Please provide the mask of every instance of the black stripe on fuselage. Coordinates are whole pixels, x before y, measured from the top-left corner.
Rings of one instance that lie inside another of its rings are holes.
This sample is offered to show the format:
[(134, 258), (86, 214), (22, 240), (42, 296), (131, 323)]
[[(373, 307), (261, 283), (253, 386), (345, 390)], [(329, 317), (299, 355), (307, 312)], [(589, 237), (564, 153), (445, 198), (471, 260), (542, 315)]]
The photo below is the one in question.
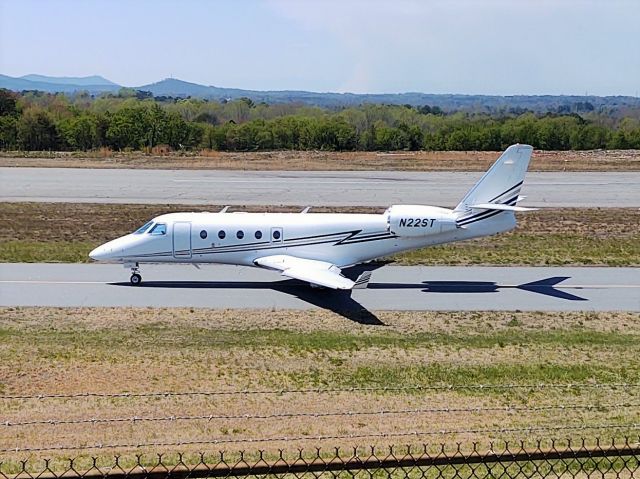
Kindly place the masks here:
[(321, 244), (328, 244), (333, 243), (337, 240), (333, 239), (329, 240), (321, 240), (304, 243), (297, 244), (293, 244), (286, 245), (281, 243), (275, 244), (271, 246), (253, 247), (238, 246), (236, 249), (229, 249), (224, 251), (220, 251), (214, 248), (209, 251), (202, 251), (197, 254), (234, 253), (252, 251), (258, 251), (275, 249), (290, 248), (295, 248), (299, 247), (316, 245)]
[(268, 245), (273, 244), (272, 242), (268, 241), (263, 241), (259, 242), (256, 242), (239, 245), (213, 246), (206, 247), (202, 248), (197, 248), (193, 249), (194, 253), (196, 251), (203, 251), (208, 250), (212, 248), (214, 248), (217, 250), (225, 250), (229, 249), (236, 248), (239, 246), (247, 246)]
[[(459, 226), (466, 226), (470, 224), (488, 219), (498, 214), (509, 212), (504, 210), (488, 210), (483, 213), (484, 216), (476, 218), (472, 220), (458, 223)], [(507, 203), (502, 203), (513, 207), (516, 203), (515, 199), (511, 202)]]
[[(337, 236), (346, 236), (347, 238), (352, 237), (362, 230), (356, 230), (354, 231), (346, 231), (312, 236), (304, 237), (307, 239), (317, 239), (320, 241), (308, 241), (301, 243), (294, 244), (290, 243), (283, 244), (283, 242), (273, 243), (268, 242), (254, 243), (235, 245), (230, 245), (223, 247), (217, 247), (203, 248), (198, 250), (198, 254), (207, 253), (225, 253), (249, 251), (256, 250), (273, 249), (294, 247), (330, 243), (338, 240)], [(300, 241), (304, 238), (292, 238), (287, 241)], [(259, 244), (266, 244), (264, 246), (255, 247)]]
[[(486, 219), (491, 216), (493, 216), (493, 213), (497, 211), (500, 212), (505, 212), (505, 210), (498, 210), (488, 209), (480, 214), (473, 217), (467, 218), (462, 221), (458, 221), (458, 226), (464, 226)], [(514, 206), (516, 203), (515, 199), (505, 203), (500, 203), (508, 206)]]
[[(486, 213), (486, 211), (480, 211), (480, 212), (472, 214), (468, 216), (462, 217), (458, 219), (458, 223), (474, 219), (480, 217)], [(497, 203), (494, 204), (510, 204), (512, 201), (517, 200), (517, 196), (513, 197), (505, 202)]]
[(386, 239), (393, 239), (398, 237), (397, 235), (389, 233), (374, 237), (358, 239), (354, 239), (347, 242), (342, 241), (335, 244), (335, 246), (345, 245), (350, 244), (355, 244), (374, 241)]
[[(460, 218), (457, 222), (458, 225), (463, 225), (472, 222), (479, 219), (484, 219), (483, 216), (490, 212), (494, 210), (489, 210), (487, 211), (483, 211), (466, 217)], [(502, 203), (496, 203), (498, 204), (507, 205), (511, 206), (516, 204), (518, 196), (517, 195)]]
[[(397, 236), (387, 231), (376, 233), (368, 233), (361, 236), (357, 236), (362, 230), (347, 231), (310, 236), (302, 238), (293, 238), (288, 241), (300, 241), (307, 238), (305, 242), (294, 244), (281, 242), (277, 243), (264, 242), (203, 248), (192, 249), (192, 253), (200, 255), (209, 254), (236, 253), (286, 248), (293, 248), (334, 243), (334, 246), (339, 246), (397, 238)], [(168, 252), (141, 254), (128, 256), (128, 258), (156, 258), (162, 256), (173, 256), (173, 250)], [(346, 236), (342, 239), (334, 238), (337, 236)], [(316, 239), (316, 241), (307, 241), (310, 239)], [(185, 256), (188, 251), (185, 250)]]
[[(218, 248), (205, 248), (194, 250), (194, 254), (236, 253), (240, 252), (288, 248), (293, 248), (323, 244), (328, 244), (332, 243), (336, 246), (394, 238), (398, 237), (388, 232), (380, 233), (370, 233), (357, 238), (356, 234), (362, 230), (347, 232), (319, 235), (314, 238), (326, 237), (317, 241), (307, 241), (303, 243), (291, 244), (286, 244), (278, 243), (267, 246), (255, 247), (255, 244), (229, 246), (222, 251)], [(335, 236), (344, 235), (348, 236), (341, 240), (336, 240)]]
[(476, 219), (465, 224), (464, 226), (480, 221), (482, 221), (488, 219), (501, 213), (506, 213), (506, 211), (502, 210), (491, 210), (485, 217)]
[(330, 233), (318, 235), (309, 236), (294, 238), (285, 239), (284, 242), (290, 242), (303, 240), (320, 238), (348, 234), (354, 236), (362, 232), (360, 228), (359, 230), (353, 230), (335, 233)]
[[(265, 241), (241, 244), (221, 246), (214, 246), (194, 249), (193, 251), (198, 253), (198, 254), (210, 252), (235, 252), (247, 250), (255, 250), (286, 247), (290, 247), (303, 246), (309, 244), (317, 244), (327, 242), (329, 243), (336, 240), (335, 236), (341, 236), (348, 235), (348, 237), (353, 237), (363, 230), (353, 230), (351, 231), (347, 231), (296, 238), (285, 239), (284, 242), (280, 242), (274, 243), (269, 241)], [(318, 239), (321, 238), (327, 238), (320, 242), (306, 242), (302, 244), (291, 244), (292, 242), (297, 241), (313, 239)]]

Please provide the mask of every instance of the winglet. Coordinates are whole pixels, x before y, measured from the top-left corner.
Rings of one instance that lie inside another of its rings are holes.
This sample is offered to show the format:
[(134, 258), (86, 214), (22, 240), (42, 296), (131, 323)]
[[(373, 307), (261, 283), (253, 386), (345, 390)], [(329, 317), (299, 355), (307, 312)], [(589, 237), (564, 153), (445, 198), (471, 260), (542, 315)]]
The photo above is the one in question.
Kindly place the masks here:
[(228, 211), (229, 207), (230, 206), (226, 206), (221, 209), (219, 213), (226, 213)]
[(304, 214), (308, 213), (311, 208), (312, 207), (308, 206), (306, 207), (299, 213)]
[(361, 274), (360, 274), (356, 280), (352, 289), (366, 289), (370, 280), (372, 273), (372, 271), (366, 271)]

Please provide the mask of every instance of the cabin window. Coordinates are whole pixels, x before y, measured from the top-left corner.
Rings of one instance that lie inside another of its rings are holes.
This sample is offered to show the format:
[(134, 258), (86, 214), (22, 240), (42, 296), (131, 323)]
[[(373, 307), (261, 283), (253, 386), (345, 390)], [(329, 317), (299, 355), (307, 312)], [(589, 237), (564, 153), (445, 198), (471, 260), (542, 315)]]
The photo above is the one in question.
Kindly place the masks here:
[(260, 239), (262, 238), (262, 232), (260, 231), (256, 231), (255, 234), (255, 238), (259, 240)]
[(200, 236), (202, 239), (206, 239), (207, 237), (207, 231), (205, 230), (201, 230), (200, 232)]
[(244, 235), (244, 232), (242, 230), (238, 230), (236, 235), (238, 239), (243, 239)]
[(274, 230), (273, 233), (273, 239), (278, 240), (280, 239), (281, 235), (280, 231), (276, 230)]
[(153, 223), (153, 221), (149, 221), (134, 232), (133, 234), (143, 234)]
[(149, 231), (149, 234), (154, 235), (165, 235), (166, 233), (166, 224), (158, 223)]
[(219, 240), (220, 238), (221, 240), (225, 238), (226, 236), (226, 234), (224, 230), (220, 230), (218, 233)]

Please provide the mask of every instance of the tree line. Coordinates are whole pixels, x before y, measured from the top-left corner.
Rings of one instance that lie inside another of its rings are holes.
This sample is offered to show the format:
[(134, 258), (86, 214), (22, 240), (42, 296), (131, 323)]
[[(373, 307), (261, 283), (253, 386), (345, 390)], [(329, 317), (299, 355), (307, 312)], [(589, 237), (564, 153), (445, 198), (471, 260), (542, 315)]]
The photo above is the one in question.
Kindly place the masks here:
[(4, 150), (90, 150), (104, 147), (116, 150), (145, 150), (164, 144), (176, 150), (208, 149), (226, 151), (247, 151), (288, 149), (305, 150), (501, 150), (513, 143), (528, 143), (539, 149), (555, 150), (612, 148), (617, 149), (640, 149), (640, 122), (634, 115), (619, 119), (588, 109), (583, 115), (550, 113), (543, 115), (526, 112), (504, 116), (462, 113), (445, 113), (438, 108), (426, 105), (419, 107), (369, 104), (337, 110), (331, 110), (297, 104), (255, 104), (248, 98), (225, 102), (215, 102), (198, 99), (155, 98), (140, 92), (94, 97), (84, 94), (69, 96), (36, 92), (15, 93), (0, 89), (0, 148)]

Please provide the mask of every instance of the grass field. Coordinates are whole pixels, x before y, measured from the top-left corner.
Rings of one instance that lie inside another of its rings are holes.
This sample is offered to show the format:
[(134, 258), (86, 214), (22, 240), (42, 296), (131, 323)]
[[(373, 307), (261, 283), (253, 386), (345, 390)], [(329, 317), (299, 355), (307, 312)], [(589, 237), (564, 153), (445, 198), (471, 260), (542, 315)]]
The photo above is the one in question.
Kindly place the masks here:
[[(92, 152), (0, 152), (0, 166), (100, 168), (181, 169), (283, 170), (397, 170), (420, 171), (485, 171), (499, 156), (501, 152), (452, 151), (446, 152), (408, 151), (384, 152), (275, 151), (267, 152), (224, 152), (203, 150), (198, 152), (176, 152), (161, 156), (145, 154), (138, 152), (115, 152), (101, 150)], [(636, 150), (547, 151), (535, 150), (529, 171), (640, 171), (640, 151)]]
[[(396, 256), (394, 260), (401, 264), (474, 265), (587, 265), (640, 266), (640, 210), (619, 208), (603, 209), (580, 209), (564, 208), (543, 210), (518, 215), (519, 227), (510, 233), (465, 242), (424, 249)], [(158, 214), (188, 209), (190, 211), (218, 211), (218, 206), (137, 205), (27, 203), (4, 203), (0, 211), (0, 222), (4, 225), (0, 232), (0, 262), (88, 262), (88, 252), (99, 244), (132, 231)], [(382, 209), (364, 208), (317, 208), (313, 211), (358, 212), (382, 213)], [(233, 210), (256, 211), (301, 211), (295, 208), (277, 207), (238, 207)]]
[[(640, 386), (597, 387), (602, 383), (637, 383), (640, 376), (640, 315), (631, 313), (502, 313), (376, 312), (386, 327), (363, 326), (326, 311), (234, 311), (194, 309), (98, 309), (4, 308), (0, 310), (0, 396), (54, 394), (212, 391), (213, 395), (103, 398), (0, 399), (0, 450), (61, 445), (137, 444), (210, 440), (218, 444), (141, 447), (140, 452), (258, 449), (363, 445), (367, 444), (463, 442), (544, 437), (617, 436), (635, 431), (640, 420)], [(62, 424), (17, 425), (26, 421), (117, 419), (124, 421)], [(110, 455), (131, 452), (129, 447), (86, 450), (82, 454)], [(531, 427), (554, 428), (569, 426), (577, 429), (538, 432), (534, 435), (516, 429)], [(63, 458), (75, 454), (62, 451), (43, 451), (30, 456)], [(414, 436), (368, 437), (383, 432), (415, 432), (426, 433)], [(5, 467), (15, 467), (15, 459), (25, 454), (4, 452)], [(246, 389), (276, 391), (272, 394), (229, 394)], [(540, 383), (578, 384), (574, 387), (544, 388)], [(285, 438), (289, 440), (246, 443), (246, 439)], [(448, 431), (477, 429), (487, 432), (441, 433)], [(609, 428), (580, 429), (605, 423)], [(287, 390), (320, 389), (302, 393)], [(377, 388), (374, 392), (349, 388)], [(496, 432), (507, 427), (516, 431)]]

